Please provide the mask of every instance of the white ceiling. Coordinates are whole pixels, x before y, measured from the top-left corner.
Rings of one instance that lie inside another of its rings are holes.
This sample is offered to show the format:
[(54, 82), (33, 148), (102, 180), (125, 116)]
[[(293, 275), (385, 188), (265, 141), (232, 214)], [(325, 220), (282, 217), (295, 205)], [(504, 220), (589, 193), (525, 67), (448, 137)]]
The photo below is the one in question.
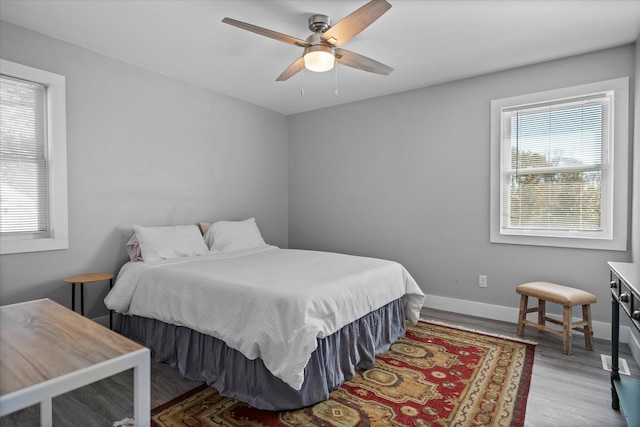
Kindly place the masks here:
[(276, 77), (302, 53), (302, 49), (221, 23), (226, 16), (303, 39), (310, 35), (306, 20), (313, 14), (327, 14), (336, 22), (366, 3), (366, 1), (300, 1), (84, 0), (0, 0), (0, 19), (13, 23), (135, 65), (167, 75), (286, 114), (312, 110), (554, 59), (632, 43), (640, 32), (640, 0), (528, 0), (466, 0), (425, 1), (389, 0), (393, 8), (343, 47), (394, 67), (395, 71), (386, 77), (341, 66), (337, 69), (338, 97), (334, 96), (336, 72), (316, 73), (305, 71), (284, 82), (275, 82)]

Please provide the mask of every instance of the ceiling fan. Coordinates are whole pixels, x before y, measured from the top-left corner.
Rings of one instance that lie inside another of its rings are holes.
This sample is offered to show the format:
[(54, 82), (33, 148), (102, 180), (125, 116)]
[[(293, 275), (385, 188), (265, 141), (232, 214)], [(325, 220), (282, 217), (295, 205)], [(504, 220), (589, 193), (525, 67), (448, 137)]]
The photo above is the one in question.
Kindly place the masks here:
[(343, 65), (362, 70), (383, 75), (389, 75), (394, 69), (382, 63), (348, 50), (342, 49), (341, 46), (365, 29), (392, 7), (386, 0), (372, 0), (353, 12), (332, 26), (330, 17), (319, 14), (310, 16), (308, 20), (309, 29), (314, 33), (304, 40), (250, 24), (226, 17), (221, 22), (283, 42), (305, 48), (303, 54), (279, 75), (276, 81), (285, 81), (306, 67), (309, 71), (322, 72), (331, 70), (336, 62)]

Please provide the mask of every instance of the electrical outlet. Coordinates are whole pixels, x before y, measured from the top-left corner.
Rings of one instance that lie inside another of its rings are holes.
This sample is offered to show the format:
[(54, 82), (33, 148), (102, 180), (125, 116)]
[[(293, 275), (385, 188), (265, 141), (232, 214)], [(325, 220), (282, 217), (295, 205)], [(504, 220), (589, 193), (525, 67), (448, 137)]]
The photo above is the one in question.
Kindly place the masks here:
[(487, 276), (485, 275), (479, 275), (479, 287), (483, 288), (487, 288), (488, 282)]

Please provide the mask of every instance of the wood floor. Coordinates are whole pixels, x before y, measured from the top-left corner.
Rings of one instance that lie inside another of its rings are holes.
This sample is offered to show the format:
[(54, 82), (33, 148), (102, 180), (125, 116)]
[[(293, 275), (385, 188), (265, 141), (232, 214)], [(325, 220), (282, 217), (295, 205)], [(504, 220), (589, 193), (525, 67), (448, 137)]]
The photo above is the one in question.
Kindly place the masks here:
[[(573, 354), (569, 356), (562, 355), (562, 343), (559, 338), (528, 328), (524, 338), (538, 342), (526, 414), (525, 425), (530, 427), (613, 426), (626, 426), (623, 415), (611, 409), (609, 373), (602, 369), (600, 354), (610, 354), (609, 342), (595, 339), (593, 352), (584, 350), (584, 338), (580, 335), (573, 335)], [(128, 371), (111, 378), (103, 380), (53, 399), (53, 412), (54, 426), (75, 427), (109, 427), (115, 421), (132, 416), (133, 372)], [(200, 383), (183, 380), (174, 368), (152, 361), (151, 408), (155, 407), (195, 387)], [(491, 333), (515, 337), (516, 323), (508, 323), (423, 308), (423, 317)], [(0, 427), (16, 426), (39, 426), (39, 410), (36, 405), (0, 419)], [(640, 371), (626, 345), (620, 345), (620, 357), (627, 359), (633, 378), (640, 379)]]

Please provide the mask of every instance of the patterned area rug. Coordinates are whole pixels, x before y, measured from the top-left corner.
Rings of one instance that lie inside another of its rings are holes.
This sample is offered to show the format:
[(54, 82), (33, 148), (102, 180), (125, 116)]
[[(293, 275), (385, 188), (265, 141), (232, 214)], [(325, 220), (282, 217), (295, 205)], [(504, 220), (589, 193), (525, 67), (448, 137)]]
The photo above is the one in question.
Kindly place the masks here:
[(214, 388), (203, 385), (157, 408), (152, 411), (152, 425), (159, 427), (210, 426), (238, 427), (243, 426), (459, 426), (523, 426), (534, 356), (535, 345), (442, 325), (421, 321), (415, 326), (408, 324), (406, 337), (399, 340), (386, 352), (378, 356), (373, 369), (357, 373), (355, 377), (330, 394), (329, 400), (295, 411), (274, 412), (258, 410), (238, 401), (220, 396)]

